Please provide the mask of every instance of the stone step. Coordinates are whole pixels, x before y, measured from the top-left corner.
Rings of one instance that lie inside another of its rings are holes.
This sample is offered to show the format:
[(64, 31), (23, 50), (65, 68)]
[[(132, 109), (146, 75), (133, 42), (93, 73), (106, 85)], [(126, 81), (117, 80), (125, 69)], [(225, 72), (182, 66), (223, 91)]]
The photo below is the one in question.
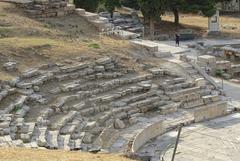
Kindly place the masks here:
[(58, 146), (58, 141), (59, 131), (55, 130), (57, 131), (48, 131), (47, 137), (46, 141), (47, 139), (47, 147), (51, 149), (58, 149), (59, 145)]
[(93, 21), (99, 19), (99, 15), (95, 13), (88, 12), (84, 12), (86, 13), (82, 16), (84, 17), (89, 21)]
[(62, 117), (58, 120), (56, 122), (52, 123), (52, 129), (59, 130), (67, 124), (65, 123), (67, 123), (73, 120), (73, 118), (79, 113), (76, 111), (70, 111), (65, 115), (63, 116), (65, 117)]
[(75, 11), (78, 15), (83, 16), (84, 16), (86, 11), (84, 10), (86, 9), (76, 8)]
[(104, 17), (99, 17), (99, 20), (104, 21), (102, 22), (108, 23), (109, 21), (109, 19)]

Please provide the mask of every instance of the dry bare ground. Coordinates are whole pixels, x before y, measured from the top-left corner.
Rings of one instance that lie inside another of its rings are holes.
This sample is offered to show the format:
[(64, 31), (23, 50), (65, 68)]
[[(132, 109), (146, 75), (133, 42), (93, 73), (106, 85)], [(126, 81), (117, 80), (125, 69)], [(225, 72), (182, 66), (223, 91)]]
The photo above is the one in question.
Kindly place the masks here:
[(120, 154), (94, 154), (77, 152), (73, 152), (56, 150), (49, 150), (29, 149), (17, 148), (11, 149), (4, 148), (0, 149), (0, 161), (134, 161), (132, 160), (124, 157), (119, 155)]
[(90, 59), (95, 59), (107, 55), (116, 56), (121, 59), (126, 63), (132, 66), (133, 62), (130, 58), (131, 53), (135, 53), (135, 48), (131, 47), (128, 41), (118, 40), (104, 36), (100, 36), (96, 28), (80, 17), (76, 15), (65, 16), (63, 17), (39, 19), (31, 19), (24, 15), (23, 11), (12, 4), (0, 2), (0, 68), (6, 61), (17, 61), (19, 71), (10, 73), (5, 72), (1, 67), (0, 70), (0, 76), (1, 80), (8, 80), (15, 76), (22, 71), (44, 63), (57, 62), (63, 62), (64, 60), (78, 57), (82, 57)]
[[(162, 21), (156, 23), (156, 31), (157, 31), (162, 34), (168, 34), (174, 36), (176, 31), (177, 32), (182, 29), (193, 29), (194, 32), (200, 37), (207, 37), (208, 23), (208, 18), (197, 14), (188, 14), (180, 13), (180, 24), (175, 26), (174, 21), (174, 15), (170, 12), (166, 12), (161, 18)], [(220, 15), (220, 19), (221, 35), (217, 38), (240, 38), (240, 17), (239, 13), (235, 13), (237, 14), (222, 14)], [(119, 12), (125, 14), (130, 14), (129, 10), (123, 9), (125, 8), (121, 8), (116, 10)], [(139, 10), (138, 14), (141, 19), (143, 17), (140, 11)]]
[[(221, 33), (220, 38), (240, 38), (240, 16), (236, 14), (234, 15), (221, 15), (220, 18)], [(208, 27), (208, 19), (209, 18), (194, 14), (180, 14), (180, 26), (177, 27), (180, 28), (190, 28), (194, 29), (204, 36), (206, 36), (207, 31)], [(174, 18), (172, 14), (170, 13), (168, 13), (163, 16), (162, 15), (162, 20), (166, 22), (164, 23), (170, 24), (173, 26), (174, 26), (173, 22)]]

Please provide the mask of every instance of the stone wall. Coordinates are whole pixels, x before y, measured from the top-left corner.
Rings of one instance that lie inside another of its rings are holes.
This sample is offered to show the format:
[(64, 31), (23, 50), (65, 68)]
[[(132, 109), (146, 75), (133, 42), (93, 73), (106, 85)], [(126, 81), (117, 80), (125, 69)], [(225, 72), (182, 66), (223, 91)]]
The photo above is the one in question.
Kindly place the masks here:
[[(175, 128), (175, 126), (172, 126), (170, 129), (168, 124), (162, 120), (159, 121), (154, 123), (143, 129), (136, 135), (132, 144), (132, 152), (136, 152), (145, 144), (151, 139), (152, 139), (165, 133), (166, 132)], [(218, 102), (210, 104), (193, 109), (192, 113), (194, 117), (194, 122), (199, 122), (208, 120), (216, 118), (227, 114), (227, 102), (221, 101), (219, 102)], [(187, 122), (181, 122), (184, 123), (185, 125), (190, 124)]]
[(240, 11), (240, 1), (238, 0), (239, 1), (233, 0), (229, 1), (231, 2), (222, 2), (220, 6), (222, 11), (229, 11), (233, 12), (236, 11)]
[(48, 17), (63, 16), (72, 13), (74, 13), (75, 9), (75, 6), (72, 4), (68, 4), (68, 1), (66, 0), (35, 0), (35, 1), (28, 3), (23, 3), (25, 4), (20, 3), (19, 5), (23, 8), (24, 8), (27, 15), (31, 17), (42, 18)]
[(219, 102), (212, 104), (201, 107), (195, 110), (194, 109), (194, 114), (195, 122), (198, 122), (207, 120), (215, 118), (221, 116), (225, 115), (227, 112), (227, 102)]
[(164, 133), (165, 132), (165, 128), (163, 126), (163, 122), (162, 120), (160, 121), (155, 123), (142, 130), (140, 133), (138, 133), (133, 142), (132, 147), (132, 152), (135, 152), (142, 146), (151, 139), (156, 137)]

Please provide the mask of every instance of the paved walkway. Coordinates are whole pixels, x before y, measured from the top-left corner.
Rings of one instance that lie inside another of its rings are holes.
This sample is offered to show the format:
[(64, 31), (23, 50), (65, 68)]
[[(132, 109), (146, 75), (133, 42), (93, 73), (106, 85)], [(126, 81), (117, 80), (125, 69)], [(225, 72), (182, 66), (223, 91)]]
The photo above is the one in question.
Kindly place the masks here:
[[(193, 44), (197, 42), (202, 42), (206, 45), (211, 46), (219, 46), (232, 45), (236, 45), (240, 44), (240, 39), (219, 40), (220, 39), (195, 39), (197, 40), (187, 41), (181, 41), (180, 43), (180, 47), (184, 48), (188, 48), (186, 47), (190, 44)], [(159, 43), (168, 45), (175, 46), (175, 41), (158, 41)]]
[[(181, 135), (181, 139), (179, 144), (177, 153), (175, 161), (239, 161), (240, 155), (240, 135), (239, 137), (240, 129), (240, 114), (238, 113), (229, 116), (217, 119), (200, 124), (196, 124), (185, 128), (184, 127)], [(166, 152), (165, 161), (170, 161), (172, 154), (172, 148)], [(171, 137), (174, 135), (172, 134), (169, 136)], [(176, 136), (176, 131), (175, 134)]]
[[(240, 155), (240, 135), (239, 137), (240, 129), (240, 113), (236, 113), (228, 116), (216, 119), (202, 123), (196, 124), (191, 125), (182, 129), (180, 140), (177, 151), (175, 161), (239, 161)], [(160, 136), (154, 140), (153, 140), (143, 147), (142, 147), (140, 151), (143, 155), (154, 156), (151, 161), (159, 161), (162, 154), (164, 157), (164, 161), (171, 161), (173, 150), (173, 146), (175, 142), (177, 134), (177, 131), (173, 131)]]
[[(224, 80), (223, 83), (223, 88), (225, 92), (227, 97), (230, 97), (234, 100), (240, 101), (240, 84), (230, 82), (226, 80)], [(222, 87), (222, 79), (216, 78), (211, 77), (217, 82), (218, 85)]]
[(30, 3), (34, 1), (35, 0), (0, 0), (0, 1), (7, 2), (18, 3), (22, 3), (22, 4), (26, 3)]
[(184, 47), (177, 47), (171, 44), (164, 43), (157, 41), (143, 40), (139, 39), (137, 40), (132, 40), (132, 42), (138, 42), (140, 44), (144, 44), (150, 46), (158, 46), (158, 51), (161, 53), (166, 53), (177, 54), (184, 53), (190, 51), (188, 48)]

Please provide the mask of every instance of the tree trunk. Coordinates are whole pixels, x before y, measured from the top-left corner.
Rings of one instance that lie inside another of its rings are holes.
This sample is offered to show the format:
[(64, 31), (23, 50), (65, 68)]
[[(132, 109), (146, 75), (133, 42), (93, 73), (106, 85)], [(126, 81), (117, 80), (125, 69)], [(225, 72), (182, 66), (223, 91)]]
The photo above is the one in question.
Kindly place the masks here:
[(150, 18), (150, 36), (151, 40), (154, 40), (154, 36), (155, 28), (154, 19), (152, 18)]
[(111, 18), (113, 18), (113, 12), (115, 11), (111, 11), (110, 14)]
[(179, 12), (177, 8), (173, 8), (172, 10), (174, 15), (174, 23), (178, 25), (179, 23)]

